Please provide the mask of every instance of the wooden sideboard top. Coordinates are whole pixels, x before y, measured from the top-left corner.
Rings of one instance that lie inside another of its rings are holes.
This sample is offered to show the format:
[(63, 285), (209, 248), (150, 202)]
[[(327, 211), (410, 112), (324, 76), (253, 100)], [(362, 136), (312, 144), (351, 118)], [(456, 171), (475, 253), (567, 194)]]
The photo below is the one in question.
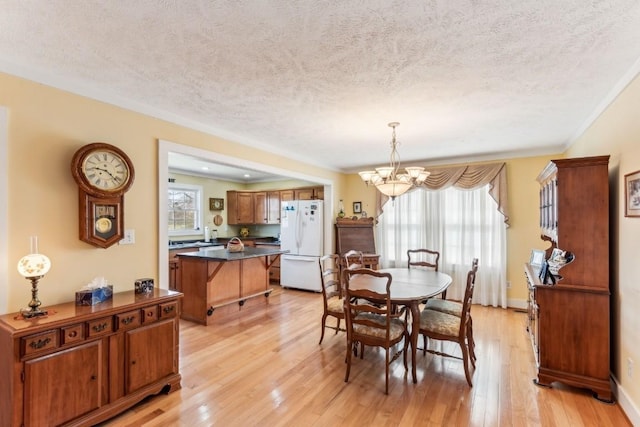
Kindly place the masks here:
[(153, 293), (145, 294), (136, 294), (134, 290), (114, 293), (111, 299), (92, 306), (82, 305), (76, 305), (75, 301), (68, 302), (50, 306), (43, 304), (42, 309), (49, 310), (49, 315), (27, 319), (21, 317), (19, 312), (0, 315), (0, 327), (10, 330), (13, 334), (26, 333), (33, 333), (35, 329), (55, 327), (62, 323), (67, 323), (71, 318), (80, 322), (88, 318), (94, 318), (102, 315), (107, 316), (124, 309), (134, 309), (153, 304), (162, 303), (173, 299), (182, 297), (182, 293), (158, 288), (154, 288)]

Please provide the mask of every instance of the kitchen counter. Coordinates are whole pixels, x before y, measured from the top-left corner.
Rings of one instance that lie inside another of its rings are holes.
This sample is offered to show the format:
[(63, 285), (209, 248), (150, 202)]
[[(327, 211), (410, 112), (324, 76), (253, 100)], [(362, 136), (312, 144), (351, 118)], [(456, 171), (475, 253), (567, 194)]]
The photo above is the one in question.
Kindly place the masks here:
[(201, 248), (193, 251), (176, 254), (178, 260), (180, 277), (178, 290), (183, 293), (181, 315), (183, 319), (209, 325), (213, 323), (218, 316), (213, 316), (214, 312), (235, 313), (242, 310), (243, 306), (269, 303), (267, 298), (272, 290), (269, 286), (269, 273), (281, 254), (290, 252), (276, 247), (245, 247), (243, 252), (230, 252), (225, 249), (215, 249)]
[(245, 247), (243, 252), (230, 252), (225, 249), (201, 249), (197, 251), (177, 254), (178, 257), (187, 257), (200, 258), (217, 261), (224, 261), (226, 262), (273, 255), (277, 255), (290, 252), (287, 250), (283, 250), (272, 248), (259, 248)]

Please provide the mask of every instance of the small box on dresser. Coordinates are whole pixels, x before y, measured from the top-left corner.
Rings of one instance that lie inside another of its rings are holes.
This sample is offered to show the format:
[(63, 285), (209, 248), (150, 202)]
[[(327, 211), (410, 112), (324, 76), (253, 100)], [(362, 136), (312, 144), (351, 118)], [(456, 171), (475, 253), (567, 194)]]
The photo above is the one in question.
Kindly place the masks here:
[(113, 290), (113, 286), (111, 285), (93, 289), (88, 289), (77, 291), (75, 295), (76, 305), (95, 305), (108, 300), (112, 298)]

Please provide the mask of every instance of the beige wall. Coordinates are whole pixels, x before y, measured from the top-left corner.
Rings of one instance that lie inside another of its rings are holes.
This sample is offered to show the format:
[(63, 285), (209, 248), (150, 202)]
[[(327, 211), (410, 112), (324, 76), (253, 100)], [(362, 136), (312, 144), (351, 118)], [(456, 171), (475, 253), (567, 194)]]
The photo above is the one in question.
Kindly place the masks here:
[(640, 299), (640, 218), (624, 217), (625, 203), (624, 175), (640, 170), (640, 77), (636, 77), (629, 85), (582, 136), (574, 143), (566, 153), (568, 157), (577, 157), (610, 154), (609, 172), (610, 188), (611, 192), (610, 227), (612, 309), (613, 328), (612, 339), (612, 370), (620, 386), (619, 400), (627, 399), (635, 404), (636, 418), (640, 404), (640, 366), (635, 366), (632, 378), (627, 375), (627, 362), (629, 358), (635, 363), (640, 363), (640, 316), (638, 310)]
[[(0, 172), (8, 182), (7, 236), (2, 236), (8, 243), (7, 257), (3, 260), (4, 272), (0, 284), (0, 302), (6, 301), (6, 307), (0, 307), (0, 313), (15, 311), (25, 306), (30, 298), (28, 282), (17, 273), (15, 266), (18, 260), (29, 251), (29, 236), (38, 235), (41, 252), (49, 256), (52, 262), (51, 271), (40, 282), (40, 300), (46, 305), (72, 300), (76, 290), (97, 276), (104, 276), (114, 284), (115, 291), (132, 290), (134, 279), (142, 277), (158, 277), (158, 138), (247, 160), (260, 159), (261, 163), (301, 174), (333, 181), (337, 195), (342, 191), (343, 177), (337, 173), (297, 162), (292, 162), (282, 157), (225, 141), (209, 135), (73, 94), (0, 73), (0, 105), (8, 108), (8, 169)], [(136, 173), (134, 185), (125, 196), (125, 227), (135, 229), (136, 244), (132, 245), (116, 245), (106, 249), (95, 248), (78, 240), (78, 190), (70, 171), (70, 162), (74, 152), (83, 145), (97, 141), (109, 142), (123, 149), (133, 161)]]

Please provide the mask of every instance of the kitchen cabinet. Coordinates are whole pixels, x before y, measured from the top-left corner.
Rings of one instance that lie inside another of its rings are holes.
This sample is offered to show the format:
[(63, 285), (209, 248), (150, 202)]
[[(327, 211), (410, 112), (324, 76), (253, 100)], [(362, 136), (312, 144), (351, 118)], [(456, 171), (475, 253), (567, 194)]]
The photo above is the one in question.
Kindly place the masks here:
[(610, 371), (610, 310), (609, 269), (609, 195), (608, 156), (552, 160), (537, 178), (540, 185), (540, 217), (541, 239), (551, 243), (545, 258), (549, 257), (554, 248), (573, 253), (573, 261), (565, 265), (558, 273), (555, 285), (539, 278), (539, 268), (525, 263), (525, 272), (529, 289), (528, 329), (530, 334), (537, 368), (537, 384), (549, 386), (556, 381), (592, 390), (598, 399), (610, 401), (612, 397)]
[(280, 224), (280, 191), (271, 191), (267, 193), (267, 224)]
[(237, 191), (233, 190), (227, 192), (227, 212), (228, 224), (233, 225), (272, 224), (280, 224), (280, 212), (281, 202), (293, 200), (322, 200), (324, 196), (324, 186), (318, 186), (316, 187), (309, 187), (286, 190), (270, 191)]
[(239, 225), (252, 224), (254, 223), (255, 213), (254, 192), (227, 191), (227, 220), (229, 225)]
[(311, 187), (296, 189), (294, 189), (294, 196), (295, 200), (322, 200), (324, 197), (324, 187), (320, 186), (315, 187)]
[(180, 276), (179, 265), (178, 261), (177, 254), (181, 253), (197, 251), (199, 248), (190, 247), (189, 248), (171, 249), (169, 251), (169, 289), (172, 290), (181, 291)]
[(179, 359), (179, 300), (183, 294), (155, 288), (153, 294), (137, 294), (133, 291), (115, 293), (111, 300), (92, 306), (76, 306), (75, 301), (47, 307), (49, 315), (33, 319), (22, 319), (18, 312), (0, 316), (0, 378), (0, 426), (95, 425), (131, 407), (148, 396), (163, 392), (171, 392), (180, 388)]
[(294, 200), (294, 190), (281, 190), (279, 191), (280, 195), (280, 200), (281, 202), (286, 201), (290, 201)]

